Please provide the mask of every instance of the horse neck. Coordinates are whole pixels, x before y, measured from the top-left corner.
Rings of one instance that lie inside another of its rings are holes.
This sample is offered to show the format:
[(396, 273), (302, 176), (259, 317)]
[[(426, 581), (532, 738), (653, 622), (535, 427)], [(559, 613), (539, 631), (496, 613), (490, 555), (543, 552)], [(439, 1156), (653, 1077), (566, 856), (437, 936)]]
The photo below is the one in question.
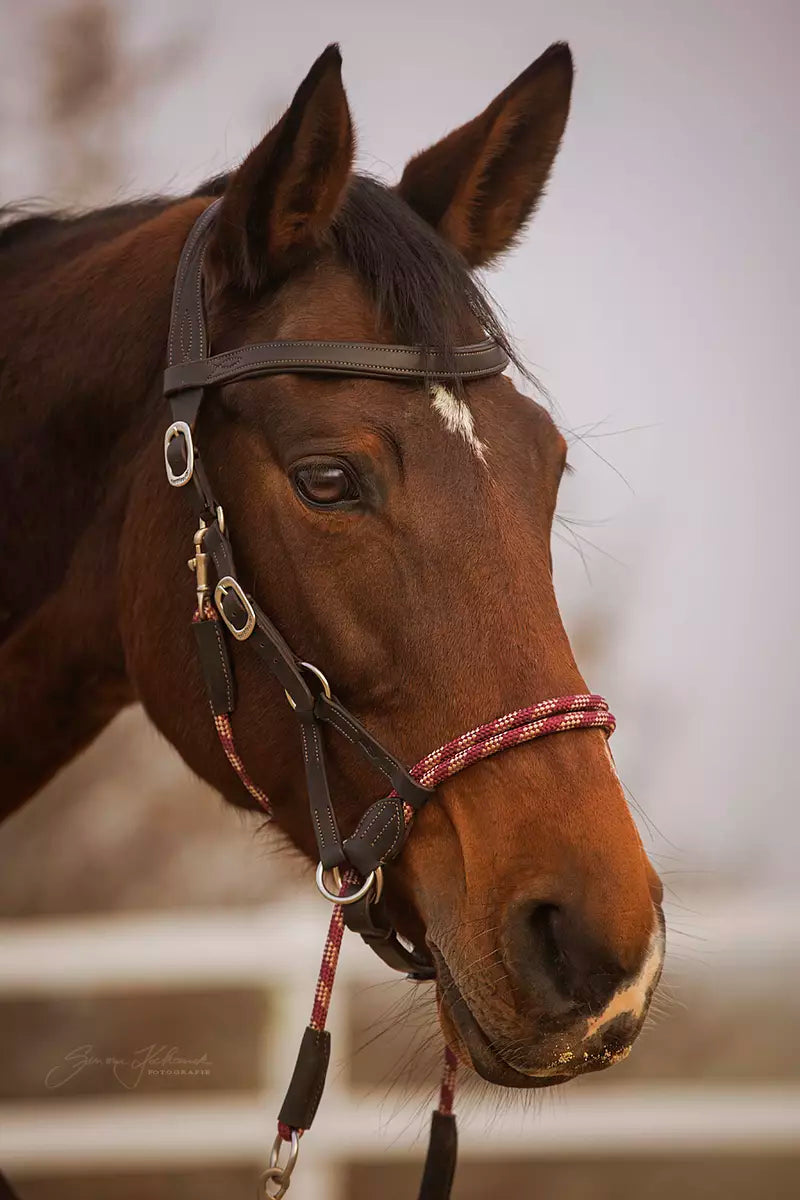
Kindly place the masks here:
[[(5, 251), (0, 289), (0, 385), (3, 391), (0, 418), (0, 470), (4, 501), (0, 511), (0, 559), (25, 573), (27, 610), (56, 589), (80, 537), (110, 503), (124, 513), (124, 496), (138, 450), (163, 415), (157, 382), (164, 365), (173, 279), (183, 241), (206, 201), (193, 199), (155, 210), (155, 205), (132, 206), (30, 234)], [(16, 624), (13, 597), (0, 596), (8, 627)]]

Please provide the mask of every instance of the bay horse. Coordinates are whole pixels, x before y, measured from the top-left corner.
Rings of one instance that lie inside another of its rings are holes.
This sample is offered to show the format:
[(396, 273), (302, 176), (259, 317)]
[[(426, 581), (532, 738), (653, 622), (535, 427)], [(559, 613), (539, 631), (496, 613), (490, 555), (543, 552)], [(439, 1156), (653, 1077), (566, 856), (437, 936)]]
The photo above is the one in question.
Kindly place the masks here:
[[(567, 445), (546, 409), (518, 391), (500, 369), (515, 354), (475, 274), (512, 247), (542, 196), (568, 117), (573, 73), (570, 49), (559, 42), (548, 49), (472, 120), (410, 160), (395, 188), (353, 172), (354, 135), (335, 45), (318, 58), (284, 115), (237, 169), (181, 199), (149, 199), (83, 215), (23, 217), (0, 232), (1, 545), (0, 616), (0, 803), (5, 814), (19, 806), (96, 736), (122, 707), (137, 701), (192, 769), (234, 805), (254, 812), (268, 793), (278, 829), (309, 860), (320, 858), (320, 838), (303, 797), (309, 749), (299, 703), (311, 682), (311, 724), (334, 684), (354, 737), (317, 739), (336, 809), (329, 817), (352, 843), (382, 793), (374, 775), (383, 744), (392, 746), (397, 809), (417, 807), (414, 836), (380, 858), (384, 911), (421, 975), (436, 979), (439, 1016), (450, 1058), (511, 1089), (546, 1087), (606, 1067), (627, 1054), (643, 1022), (664, 961), (662, 893), (628, 810), (606, 739), (612, 721), (601, 699), (588, 695), (558, 614), (549, 539)], [(211, 694), (216, 740), (193, 633), (193, 616), (229, 658), (239, 700), (232, 725)], [(205, 580), (204, 536), (235, 551), (239, 572), (211, 605)], [(542, 732), (573, 731), (493, 758), (509, 741), (507, 718), (482, 726), (489, 715), (522, 713)], [(194, 278), (201, 322), (172, 355), (178, 299)], [(453, 771), (402, 771), (442, 742)], [(164, 481), (164, 451), (169, 482), (199, 485), (201, 518)], [(273, 365), (255, 372), (224, 370), (266, 348)], [(265, 662), (244, 644), (256, 626), (271, 639)], [(176, 421), (175, 396), (196, 396), (191, 420)], [(486, 753), (464, 754), (465, 738), (486, 729)], [(320, 345), (355, 359), (356, 371), (320, 357)], [(432, 803), (413, 804), (430, 781), (437, 785)], [(162, 381), (165, 365), (173, 409), (171, 426)], [(289, 1174), (274, 1167), (275, 1196)]]

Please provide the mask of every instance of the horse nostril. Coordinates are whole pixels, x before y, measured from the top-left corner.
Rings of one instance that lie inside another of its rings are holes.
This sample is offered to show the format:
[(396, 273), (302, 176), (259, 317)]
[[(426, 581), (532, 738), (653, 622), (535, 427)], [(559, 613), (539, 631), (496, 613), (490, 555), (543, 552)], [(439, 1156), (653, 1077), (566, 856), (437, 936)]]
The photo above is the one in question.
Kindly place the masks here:
[(579, 917), (564, 906), (550, 902), (527, 902), (522, 904), (512, 918), (511, 937), (517, 974), (527, 991), (555, 1014), (565, 1011), (565, 1001), (572, 1011), (577, 1003), (588, 1015), (599, 1013), (608, 1003), (627, 973), (581, 924)]
[(613, 1055), (618, 1054), (628, 1049), (635, 1038), (638, 1028), (638, 1022), (632, 1014), (623, 1014), (602, 1028), (601, 1034), (603, 1050)]
[(542, 958), (543, 962), (549, 964), (553, 973), (557, 974), (561, 967), (561, 952), (557, 938), (558, 906), (550, 903), (534, 903), (529, 912), (527, 921), (535, 946), (536, 956)]

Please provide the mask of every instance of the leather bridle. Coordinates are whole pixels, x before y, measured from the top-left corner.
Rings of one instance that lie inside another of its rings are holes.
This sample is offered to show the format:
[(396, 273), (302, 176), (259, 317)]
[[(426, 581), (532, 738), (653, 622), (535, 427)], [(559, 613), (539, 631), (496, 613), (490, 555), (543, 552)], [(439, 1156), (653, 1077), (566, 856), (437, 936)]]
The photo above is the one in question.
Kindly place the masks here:
[[(285, 691), (300, 727), (312, 824), (319, 851), (318, 887), (335, 906), (320, 978), (325, 1003), (315, 1009), (279, 1119), (279, 1133), (263, 1182), (267, 1197), (284, 1196), (296, 1158), (299, 1134), (310, 1126), (322, 1093), (329, 1054), (329, 1037), (324, 1027), (343, 924), (356, 931), (387, 964), (416, 980), (435, 979), (435, 968), (427, 952), (403, 943), (393, 929), (381, 900), (382, 867), (400, 854), (413, 816), (431, 797), (438, 782), (485, 756), (546, 734), (590, 726), (613, 730), (613, 718), (601, 696), (572, 696), (544, 702), (502, 717), (447, 744), (410, 769), (383, 746), (337, 699), (319, 668), (298, 659), (268, 616), (238, 580), (229, 529), (222, 508), (214, 496), (194, 438), (195, 423), (207, 390), (245, 378), (270, 374), (307, 373), (437, 382), (473, 380), (501, 373), (509, 357), (493, 339), (455, 348), (447, 355), (417, 347), (363, 342), (277, 341), (249, 345), (220, 354), (210, 355), (204, 304), (204, 256), (221, 200), (216, 200), (197, 219), (183, 247), (174, 286), (164, 390), (173, 417), (164, 438), (166, 473), (172, 487), (185, 488), (198, 522), (191, 565), (196, 577), (197, 607), (192, 625), (213, 716), (226, 756), (254, 797), (269, 811), (268, 799), (250, 779), (235, 750), (230, 718), (236, 707), (236, 684), (225, 633), (253, 648)], [(390, 793), (369, 806), (352, 834), (342, 837), (328, 783), (323, 732), (325, 725), (350, 741), (391, 785)], [(448, 1196), (455, 1162), (455, 1129), (451, 1112), (455, 1059), (449, 1051), (442, 1103), (434, 1121), (421, 1198)], [(290, 1160), (282, 1167), (277, 1164), (282, 1140), (291, 1142)], [(217, 580), (212, 592), (209, 559)]]

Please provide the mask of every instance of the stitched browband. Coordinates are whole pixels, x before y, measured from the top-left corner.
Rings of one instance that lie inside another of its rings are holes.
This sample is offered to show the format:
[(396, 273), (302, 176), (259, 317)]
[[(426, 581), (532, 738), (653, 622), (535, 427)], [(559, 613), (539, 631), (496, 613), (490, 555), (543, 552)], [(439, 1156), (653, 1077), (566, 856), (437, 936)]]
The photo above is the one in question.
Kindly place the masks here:
[(475, 379), (497, 374), (505, 369), (509, 360), (502, 348), (490, 338), (474, 345), (455, 348), (450, 356), (416, 347), (390, 345), (378, 343), (306, 341), (276, 341), (249, 345), (229, 352), (168, 367), (164, 376), (164, 392), (168, 395), (200, 387), (220, 385), (251, 376), (283, 373), (313, 373), (432, 380)]

